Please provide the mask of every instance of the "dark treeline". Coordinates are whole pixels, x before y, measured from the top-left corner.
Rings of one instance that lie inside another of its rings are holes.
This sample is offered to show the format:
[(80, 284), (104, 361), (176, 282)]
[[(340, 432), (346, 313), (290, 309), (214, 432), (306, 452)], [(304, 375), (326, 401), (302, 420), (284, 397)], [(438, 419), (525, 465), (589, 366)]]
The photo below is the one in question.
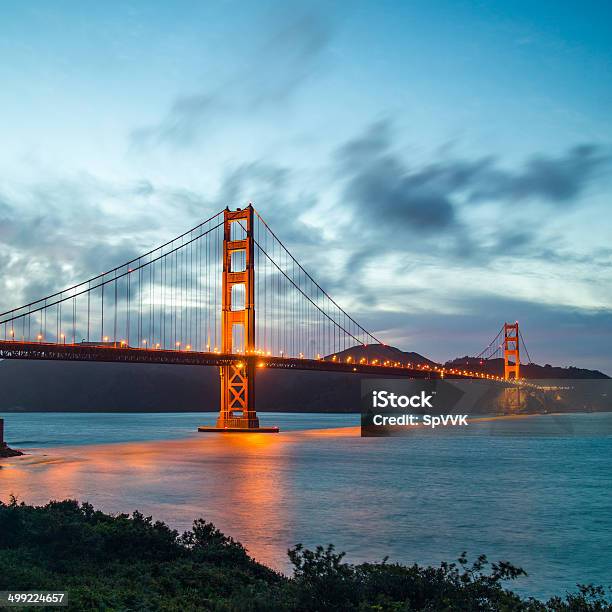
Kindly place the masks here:
[(69, 500), (33, 507), (12, 500), (7, 504), (0, 503), (0, 590), (67, 590), (69, 610), (269, 610), (452, 611), (599, 611), (612, 609), (601, 587), (583, 586), (575, 593), (553, 598), (546, 602), (523, 598), (505, 587), (506, 581), (520, 578), (524, 571), (506, 562), (488, 564), (484, 556), (469, 564), (464, 556), (455, 563), (444, 563), (439, 567), (408, 566), (385, 562), (354, 565), (344, 562), (342, 553), (336, 553), (332, 545), (309, 550), (298, 545), (287, 552), (295, 571), (290, 579), (251, 559), (243, 546), (201, 519), (195, 521), (192, 530), (181, 535), (167, 526), (137, 512), (112, 516), (96, 510), (89, 504)]

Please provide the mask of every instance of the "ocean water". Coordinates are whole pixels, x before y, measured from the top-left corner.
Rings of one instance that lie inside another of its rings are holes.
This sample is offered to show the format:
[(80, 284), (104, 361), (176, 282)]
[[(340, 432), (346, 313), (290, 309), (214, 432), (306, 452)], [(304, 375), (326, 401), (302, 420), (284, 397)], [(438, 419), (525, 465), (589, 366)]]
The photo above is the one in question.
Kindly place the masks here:
[(465, 550), (472, 559), (484, 552), (492, 561), (507, 560), (524, 568), (530, 574), (513, 585), (519, 592), (543, 598), (575, 589), (576, 583), (612, 584), (612, 413), (553, 415), (483, 421), (455, 431), (417, 431), (405, 438), (360, 438), (357, 414), (260, 414), (262, 423), (281, 426), (281, 434), (196, 434), (196, 425), (214, 423), (215, 414), (128, 414), (6, 413), (6, 438), (13, 446), (29, 448), (30, 456), (0, 463), (0, 499), (14, 493), (27, 502), (42, 503), (51, 498), (76, 497), (113, 513), (138, 509), (184, 530), (200, 515), (245, 544), (255, 558), (289, 573), (286, 549), (299, 541), (308, 546), (333, 542), (353, 562), (383, 559), (434, 564), (455, 559)]
[[(5, 439), (17, 448), (65, 446), (176, 439), (196, 434), (198, 425), (215, 426), (217, 412), (195, 413), (25, 413), (0, 413), (5, 420)], [(262, 425), (278, 425), (284, 431), (289, 431), (322, 427), (339, 427), (359, 425), (359, 414), (335, 414), (259, 413)]]

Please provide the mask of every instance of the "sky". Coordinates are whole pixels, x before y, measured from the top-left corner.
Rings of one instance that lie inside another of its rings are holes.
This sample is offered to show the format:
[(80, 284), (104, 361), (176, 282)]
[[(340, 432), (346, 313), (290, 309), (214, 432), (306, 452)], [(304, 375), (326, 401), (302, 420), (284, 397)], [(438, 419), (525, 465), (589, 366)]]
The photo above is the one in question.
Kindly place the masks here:
[(595, 368), (612, 375), (612, 115), (612, 5), (605, 2), (428, 2), (119, 2), (5, 2), (0, 3), (0, 285), (0, 309), (8, 309), (88, 278), (162, 243), (226, 206), (239, 207), (250, 201), (322, 286), (350, 313), (385, 342), (440, 361), (481, 351), (506, 321), (518, 321), (534, 362)]

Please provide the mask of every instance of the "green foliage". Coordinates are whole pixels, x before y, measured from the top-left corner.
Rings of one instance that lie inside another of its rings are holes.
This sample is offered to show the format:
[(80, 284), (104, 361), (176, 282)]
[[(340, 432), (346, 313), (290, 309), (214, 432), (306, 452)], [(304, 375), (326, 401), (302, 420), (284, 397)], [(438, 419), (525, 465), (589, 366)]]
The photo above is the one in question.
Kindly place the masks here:
[(470, 565), (464, 555), (455, 563), (444, 563), (439, 567), (408, 566), (387, 562), (352, 565), (344, 561), (344, 553), (337, 553), (332, 545), (309, 550), (299, 544), (287, 552), (295, 570), (291, 580), (252, 560), (242, 545), (201, 519), (194, 522), (193, 529), (182, 534), (137, 512), (113, 516), (95, 510), (90, 504), (66, 500), (35, 508), (12, 500), (7, 504), (0, 503), (0, 590), (68, 590), (70, 610), (169, 610), (261, 611), (272, 610), (303, 611), (335, 610), (382, 611), (454, 611), (599, 612), (612, 609), (602, 587), (580, 586), (578, 592), (543, 602), (522, 598), (505, 587), (506, 583), (525, 574), (523, 570), (505, 562), (489, 565), (483, 555)]

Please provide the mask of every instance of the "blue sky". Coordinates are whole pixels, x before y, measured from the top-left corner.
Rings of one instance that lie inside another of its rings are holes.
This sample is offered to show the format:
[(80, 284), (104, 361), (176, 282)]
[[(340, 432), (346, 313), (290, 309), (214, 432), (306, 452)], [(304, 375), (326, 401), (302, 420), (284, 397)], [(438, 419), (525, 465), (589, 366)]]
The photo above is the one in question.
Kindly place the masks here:
[(597, 367), (612, 375), (612, 260), (610, 208), (612, 152), (612, 6), (603, 2), (357, 2), (351, 3), (193, 2), (81, 3), (3, 2), (0, 14), (0, 259), (5, 271), (0, 301), (6, 308), (95, 273), (172, 236), (225, 205), (239, 206), (250, 200), (343, 305), (391, 343), (439, 359), (479, 352), (505, 320), (519, 319), (533, 358), (538, 362)]

